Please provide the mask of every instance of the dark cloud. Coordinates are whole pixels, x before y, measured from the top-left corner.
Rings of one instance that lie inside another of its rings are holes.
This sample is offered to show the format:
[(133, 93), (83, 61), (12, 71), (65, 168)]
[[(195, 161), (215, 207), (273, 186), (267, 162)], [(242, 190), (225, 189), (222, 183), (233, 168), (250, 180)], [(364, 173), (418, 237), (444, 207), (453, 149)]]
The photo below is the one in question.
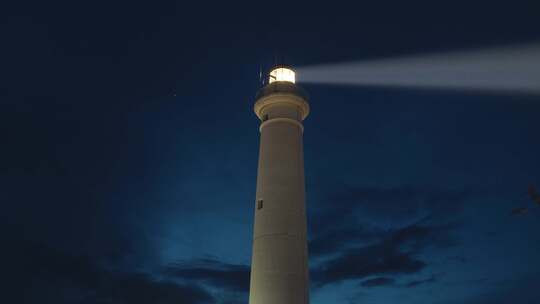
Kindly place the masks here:
[(6, 272), (12, 274), (10, 281), (16, 287), (8, 291), (14, 293), (10, 295), (23, 303), (126, 303), (142, 304), (157, 303), (161, 304), (178, 303), (214, 303), (213, 297), (205, 289), (195, 284), (179, 284), (172, 281), (158, 279), (147, 273), (125, 272), (114, 272), (103, 267), (87, 257), (67, 254), (44, 245), (20, 241), (11, 243), (11, 250), (6, 257), (10, 263)]
[(320, 286), (346, 280), (359, 279), (374, 275), (389, 274), (406, 274), (420, 272), (427, 264), (407, 254), (399, 253), (391, 250), (387, 251), (377, 246), (370, 246), (370, 247), (353, 250), (348, 251), (337, 258), (325, 263), (314, 271), (312, 274), (313, 281)]
[(344, 249), (340, 252), (336, 256), (321, 262), (319, 266), (312, 269), (312, 278), (317, 287), (347, 280), (353, 280), (365, 278), (370, 276), (385, 275), (399, 275), (417, 273), (423, 270), (428, 265), (417, 257), (417, 254), (429, 246), (438, 236), (438, 234), (445, 232), (448, 227), (422, 226), (418, 224), (414, 224), (403, 228), (395, 230), (382, 240), (370, 245), (353, 248)]
[[(426, 268), (427, 264), (416, 256), (429, 247), (447, 248), (456, 244), (449, 232), (455, 226), (449, 223), (466, 199), (472, 197), (473, 193), (469, 191), (450, 191), (402, 187), (385, 189), (381, 188), (358, 187), (351, 188), (334, 195), (332, 209), (324, 211), (316, 215), (311, 227), (312, 236), (309, 244), (310, 256), (320, 263), (312, 268), (312, 278), (316, 287), (346, 280), (355, 280), (380, 275), (399, 275), (417, 273)], [(383, 228), (364, 222), (366, 215), (370, 220), (385, 217), (407, 217), (416, 223), (399, 228)], [(426, 282), (410, 282), (412, 287)], [(373, 283), (368, 280), (366, 284)]]
[[(310, 221), (310, 232), (311, 236), (309, 247), (311, 256), (317, 258), (338, 253), (348, 248), (375, 243), (387, 238), (394, 232), (390, 229), (375, 226), (380, 220), (389, 219), (394, 223), (399, 225), (398, 217), (406, 222), (421, 220), (426, 223), (448, 223), (456, 220), (459, 216), (459, 211), (466, 200), (478, 194), (468, 190), (450, 190), (424, 189), (412, 187), (379, 188), (369, 187), (350, 187), (328, 196), (326, 200), (332, 202), (331, 208), (319, 209), (312, 217)], [(433, 245), (444, 247), (452, 244), (452, 240), (442, 234), (436, 235), (436, 226), (430, 225), (433, 230), (429, 232)], [(402, 238), (408, 233), (423, 233), (422, 229), (414, 225), (391, 237)], [(420, 229), (420, 231), (411, 231), (414, 229)]]
[[(475, 191), (467, 189), (443, 189), (422, 187), (404, 186), (383, 188), (379, 187), (372, 187), (359, 186), (342, 188), (327, 195), (326, 201), (332, 202), (330, 211), (325, 209), (313, 223), (315, 229), (326, 226), (325, 224), (339, 222), (339, 219), (356, 217), (360, 215), (372, 219), (383, 219), (398, 220), (419, 217), (429, 216), (446, 219), (454, 217), (461, 209), (466, 200), (478, 195), (480, 191)], [(361, 214), (356, 213), (361, 210)]]
[(433, 274), (432, 276), (426, 279), (418, 280), (407, 282), (403, 284), (397, 284), (395, 279), (388, 277), (378, 277), (371, 279), (366, 280), (361, 282), (359, 286), (368, 288), (386, 286), (396, 287), (413, 288), (425, 284), (433, 283), (437, 280)]
[(182, 303), (214, 303), (213, 298), (207, 291), (196, 285), (187, 284), (181, 285), (168, 281), (156, 281), (146, 275), (140, 274), (131, 274), (115, 279), (109, 287), (105, 287), (97, 293), (98, 297), (102, 299), (110, 299), (116, 301), (130, 303), (161, 303), (165, 304)]
[(436, 281), (436, 277), (437, 276), (433, 275), (432, 276), (426, 279), (421, 280), (417, 280), (409, 282), (405, 284), (405, 287), (410, 288), (416, 287), (420, 285), (428, 284), (433, 283)]
[(206, 283), (219, 288), (226, 289), (230, 291), (249, 292), (250, 267), (246, 265), (240, 265), (224, 263), (211, 259), (200, 259), (198, 260), (175, 264), (169, 266), (165, 269), (164, 273), (172, 277), (189, 281), (198, 281)]
[[(387, 231), (378, 235), (380, 240), (370, 245), (348, 249), (337, 247), (342, 250), (334, 251), (336, 256), (321, 263), (311, 268), (312, 279), (316, 287), (347, 280), (361, 279), (371, 276), (385, 274), (408, 274), (420, 272), (426, 267), (426, 263), (416, 257), (416, 253), (427, 247), (438, 233), (446, 229), (442, 227), (422, 226), (415, 224), (393, 231)], [(227, 291), (248, 293), (249, 289), (249, 275), (250, 269), (248, 265), (242, 265), (225, 263), (212, 259), (198, 259), (170, 265), (164, 269), (163, 274), (168, 277), (188, 282), (204, 283)], [(411, 287), (429, 282), (429, 279), (422, 281), (414, 281), (407, 284)], [(321, 245), (320, 250), (325, 251), (330, 251), (330, 249)], [(375, 283), (368, 280), (366, 284)]]
[(360, 283), (361, 286), (371, 288), (371, 287), (388, 286), (392, 286), (395, 284), (395, 280), (391, 278), (385, 277), (379, 277), (377, 278), (366, 280)]
[(369, 243), (380, 239), (385, 233), (384, 231), (374, 229), (364, 228), (359, 225), (357, 228), (345, 228), (341, 230), (333, 230), (317, 235), (309, 241), (309, 252), (310, 256), (315, 258), (332, 254), (340, 250), (352, 241), (357, 245), (361, 243)]

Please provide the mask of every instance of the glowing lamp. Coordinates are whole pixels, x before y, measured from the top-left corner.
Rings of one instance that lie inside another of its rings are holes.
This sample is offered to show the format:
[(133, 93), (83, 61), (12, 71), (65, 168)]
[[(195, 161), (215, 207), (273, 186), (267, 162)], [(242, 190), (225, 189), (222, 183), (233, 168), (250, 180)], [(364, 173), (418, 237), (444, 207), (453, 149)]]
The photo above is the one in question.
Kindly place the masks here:
[(288, 68), (283, 67), (279, 67), (274, 69), (270, 72), (269, 81), (269, 83), (272, 83), (276, 81), (281, 81), (295, 83), (295, 72), (292, 70)]

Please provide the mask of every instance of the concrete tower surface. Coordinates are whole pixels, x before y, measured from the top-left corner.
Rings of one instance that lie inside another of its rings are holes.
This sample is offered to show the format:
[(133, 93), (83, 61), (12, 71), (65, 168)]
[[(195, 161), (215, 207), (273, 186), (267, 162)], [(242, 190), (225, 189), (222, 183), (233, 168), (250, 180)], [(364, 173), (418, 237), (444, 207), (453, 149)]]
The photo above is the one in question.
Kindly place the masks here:
[(300, 87), (295, 84), (295, 72), (285, 67), (276, 67), (270, 73), (269, 83), (258, 92), (254, 110), (261, 122), (260, 129), (260, 144), (257, 183), (249, 303), (254, 304), (309, 304), (309, 289), (305, 192), (303, 149), (303, 121), (309, 113), (309, 106), (306, 95)]

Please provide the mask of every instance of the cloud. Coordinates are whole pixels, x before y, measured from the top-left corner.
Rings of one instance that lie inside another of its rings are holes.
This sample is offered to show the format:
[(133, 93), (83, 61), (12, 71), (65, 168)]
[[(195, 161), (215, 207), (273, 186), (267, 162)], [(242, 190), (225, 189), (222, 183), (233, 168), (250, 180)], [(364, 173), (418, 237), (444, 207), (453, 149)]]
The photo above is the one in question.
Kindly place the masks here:
[[(419, 273), (429, 265), (418, 257), (429, 248), (447, 248), (458, 244), (449, 232), (455, 227), (455, 223), (464, 202), (478, 193), (467, 190), (444, 190), (413, 187), (377, 188), (371, 187), (349, 187), (326, 197), (333, 202), (332, 208), (319, 209), (313, 217), (310, 228), (311, 236), (309, 244), (310, 259), (312, 257), (311, 277), (316, 287), (348, 280), (358, 280), (370, 277), (383, 275), (386, 279), (396, 280), (388, 275), (401, 275)], [(435, 277), (425, 280), (406, 283), (401, 287), (413, 287), (433, 281)], [(378, 223), (387, 218), (395, 227), (384, 227)], [(375, 278), (363, 282), (366, 286), (383, 282)]]
[(167, 275), (179, 279), (190, 281), (197, 281), (206, 283), (218, 288), (226, 289), (230, 291), (243, 292), (249, 292), (250, 268), (248, 265), (242, 265), (230, 264), (211, 259), (199, 259), (197, 260), (169, 265), (164, 272)]
[(41, 244), (18, 242), (12, 244), (8, 257), (10, 265), (7, 269), (7, 273), (13, 274), (11, 281), (21, 293), (11, 296), (21, 299), (22, 303), (106, 303), (159, 304), (188, 303), (201, 304), (214, 302), (212, 295), (199, 285), (190, 283), (186, 284), (181, 284), (168, 280), (160, 280), (147, 273), (126, 272), (113, 272), (102, 267), (87, 257), (70, 255)]
[(425, 284), (434, 283), (436, 280), (435, 275), (433, 275), (426, 279), (412, 281), (401, 284), (397, 284), (395, 279), (388, 277), (378, 277), (371, 279), (366, 280), (361, 282), (359, 286), (368, 288), (388, 286), (395, 287), (413, 288)]
[(325, 210), (313, 224), (324, 224), (330, 222), (334, 222), (348, 212), (347, 218), (351, 218), (358, 211), (362, 211), (362, 216), (371, 219), (399, 220), (406, 219), (413, 217), (424, 217), (428, 215), (434, 217), (447, 219), (455, 216), (461, 209), (466, 200), (473, 197), (479, 193), (468, 189), (443, 189), (422, 187), (404, 186), (383, 188), (381, 187), (374, 187), (358, 186), (356, 187), (346, 187), (327, 195), (326, 201), (332, 201), (331, 210)]
[[(311, 264), (311, 276), (314, 286), (318, 287), (347, 280), (357, 280), (379, 275), (401, 275), (421, 272), (427, 266), (426, 262), (417, 257), (427, 246), (449, 244), (446, 236), (450, 226), (446, 225), (428, 225), (427, 217), (413, 224), (393, 229), (385, 229), (358, 223), (354, 215), (363, 204), (354, 204), (338, 203), (331, 211), (314, 219), (323, 227), (316, 229), (309, 244), (310, 257), (315, 258), (316, 262)], [(248, 294), (249, 288), (249, 279), (250, 267), (246, 265), (232, 264), (206, 258), (171, 264), (164, 268), (161, 274), (171, 279), (183, 282), (207, 285), (228, 292)], [(364, 194), (368, 198), (380, 201), (395, 201), (400, 197), (407, 198), (405, 204), (414, 205), (410, 201), (417, 197), (429, 197), (431, 202), (451, 201), (452, 199), (461, 200), (461, 192), (443, 194), (444, 191), (415, 191), (403, 188), (391, 190), (389, 194), (379, 189), (363, 190), (355, 193)], [(366, 280), (363, 284), (372, 285), (383, 282)], [(413, 281), (408, 283), (412, 287), (425, 282)], [(385, 277), (387, 284), (391, 280), (396, 281), (391, 277)], [(341, 202), (346, 202), (349, 196), (344, 195)]]
[(391, 274), (402, 274), (415, 273), (420, 271), (427, 265), (423, 262), (409, 255), (391, 251), (386, 251), (376, 246), (369, 246), (371, 247), (354, 250), (350, 250), (337, 258), (323, 264), (312, 272), (313, 282), (319, 286), (348, 280), (361, 279), (372, 275)]
[(409, 282), (405, 284), (405, 287), (410, 288), (416, 287), (420, 285), (433, 283), (437, 280), (436, 279), (435, 275), (432, 275), (432, 276), (426, 279), (421, 280), (417, 280)]
[[(416, 254), (431, 244), (437, 234), (446, 229), (446, 227), (422, 226), (418, 223), (402, 228), (391, 231), (377, 232), (364, 232), (378, 239), (373, 244), (351, 248), (345, 248), (339, 247), (340, 251), (335, 251), (335, 256), (327, 259), (315, 266), (311, 266), (311, 278), (315, 288), (347, 280), (356, 280), (378, 275), (400, 275), (418, 273), (428, 265), (423, 261), (417, 258)], [(249, 289), (249, 281), (250, 267), (246, 265), (232, 264), (221, 262), (214, 259), (197, 259), (169, 265), (163, 271), (164, 276), (177, 280), (208, 285), (230, 292), (248, 293)], [(378, 284), (385, 284), (390, 285), (390, 279), (394, 284), (394, 279), (386, 277), (384, 281), (371, 279), (360, 283), (365, 287), (372, 287)], [(413, 281), (409, 283), (405, 283), (406, 287), (412, 287), (433, 281), (435, 277), (421, 281)], [(321, 245), (319, 250), (326, 251), (331, 249)], [(350, 238), (359, 236), (354, 233), (343, 238)]]
[(446, 230), (446, 227), (426, 226), (422, 226), (419, 224), (414, 224), (409, 226), (389, 232), (387, 237), (371, 245), (343, 249), (334, 257), (325, 260), (312, 269), (311, 276), (316, 287), (348, 280), (356, 280), (379, 275), (400, 275), (418, 273), (428, 265), (417, 257), (417, 254), (429, 246), (439, 233)]
[[(411, 187), (377, 188), (373, 187), (349, 187), (328, 195), (325, 200), (333, 203), (324, 205), (332, 207), (316, 209), (310, 219), (310, 256), (315, 259), (335, 254), (352, 247), (373, 244), (389, 237), (393, 230), (381, 225), (381, 223), (391, 223), (398, 228), (422, 220), (426, 223), (448, 223), (456, 221), (462, 206), (466, 200), (477, 194), (473, 191), (465, 190), (446, 190)], [(444, 247), (452, 245), (452, 239), (440, 234), (438, 238), (432, 240), (433, 245)], [(407, 233), (406, 229), (400, 233)], [(431, 231), (433, 237), (435, 231)], [(432, 228), (436, 227), (432, 224)]]
[(366, 280), (360, 283), (361, 286), (370, 288), (373, 287), (388, 286), (392, 286), (395, 284), (395, 280), (393, 278), (383, 277), (377, 277), (377, 278)]
[(368, 228), (359, 225), (357, 228), (345, 228), (341, 230), (334, 230), (317, 235), (309, 241), (309, 254), (315, 258), (332, 254), (337, 251), (341, 250), (343, 247), (347, 247), (349, 243), (347, 243), (353, 241), (357, 246), (360, 242), (367, 243), (372, 242), (380, 239), (386, 232)]
[(165, 304), (182, 303), (212, 303), (213, 299), (207, 291), (197, 285), (191, 284), (186, 284), (182, 285), (169, 281), (157, 281), (144, 274), (129, 274), (113, 281), (110, 287), (100, 289), (97, 294), (100, 299), (114, 299), (113, 302), (117, 301), (129, 303), (161, 303)]

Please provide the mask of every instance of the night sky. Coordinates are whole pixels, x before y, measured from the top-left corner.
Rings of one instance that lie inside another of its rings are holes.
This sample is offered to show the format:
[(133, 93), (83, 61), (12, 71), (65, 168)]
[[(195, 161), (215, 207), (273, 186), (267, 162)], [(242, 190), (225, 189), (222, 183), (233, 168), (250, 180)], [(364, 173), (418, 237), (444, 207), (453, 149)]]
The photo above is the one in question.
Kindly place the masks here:
[[(353, 7), (329, 1), (300, 3), (256, 1), (246, 3), (161, 1), (131, 1), (34, 1), (0, 7), (0, 188), (3, 286), (0, 303), (154, 303), (226, 304), (247, 303), (258, 150), (258, 121), (252, 109), (259, 82), (259, 69), (271, 67), (276, 56), (294, 66), (360, 60), (537, 42), (540, 38), (540, 5), (532, 1), (480, 2), (432, 1), (430, 5), (411, 2), (357, 1)], [(307, 85), (312, 112), (305, 122), (304, 134), (312, 304), (381, 304), (474, 304), (540, 303), (540, 208), (527, 193), (530, 185), (540, 189), (540, 96), (402, 88)], [(513, 214), (512, 210), (524, 207), (529, 211)]]

